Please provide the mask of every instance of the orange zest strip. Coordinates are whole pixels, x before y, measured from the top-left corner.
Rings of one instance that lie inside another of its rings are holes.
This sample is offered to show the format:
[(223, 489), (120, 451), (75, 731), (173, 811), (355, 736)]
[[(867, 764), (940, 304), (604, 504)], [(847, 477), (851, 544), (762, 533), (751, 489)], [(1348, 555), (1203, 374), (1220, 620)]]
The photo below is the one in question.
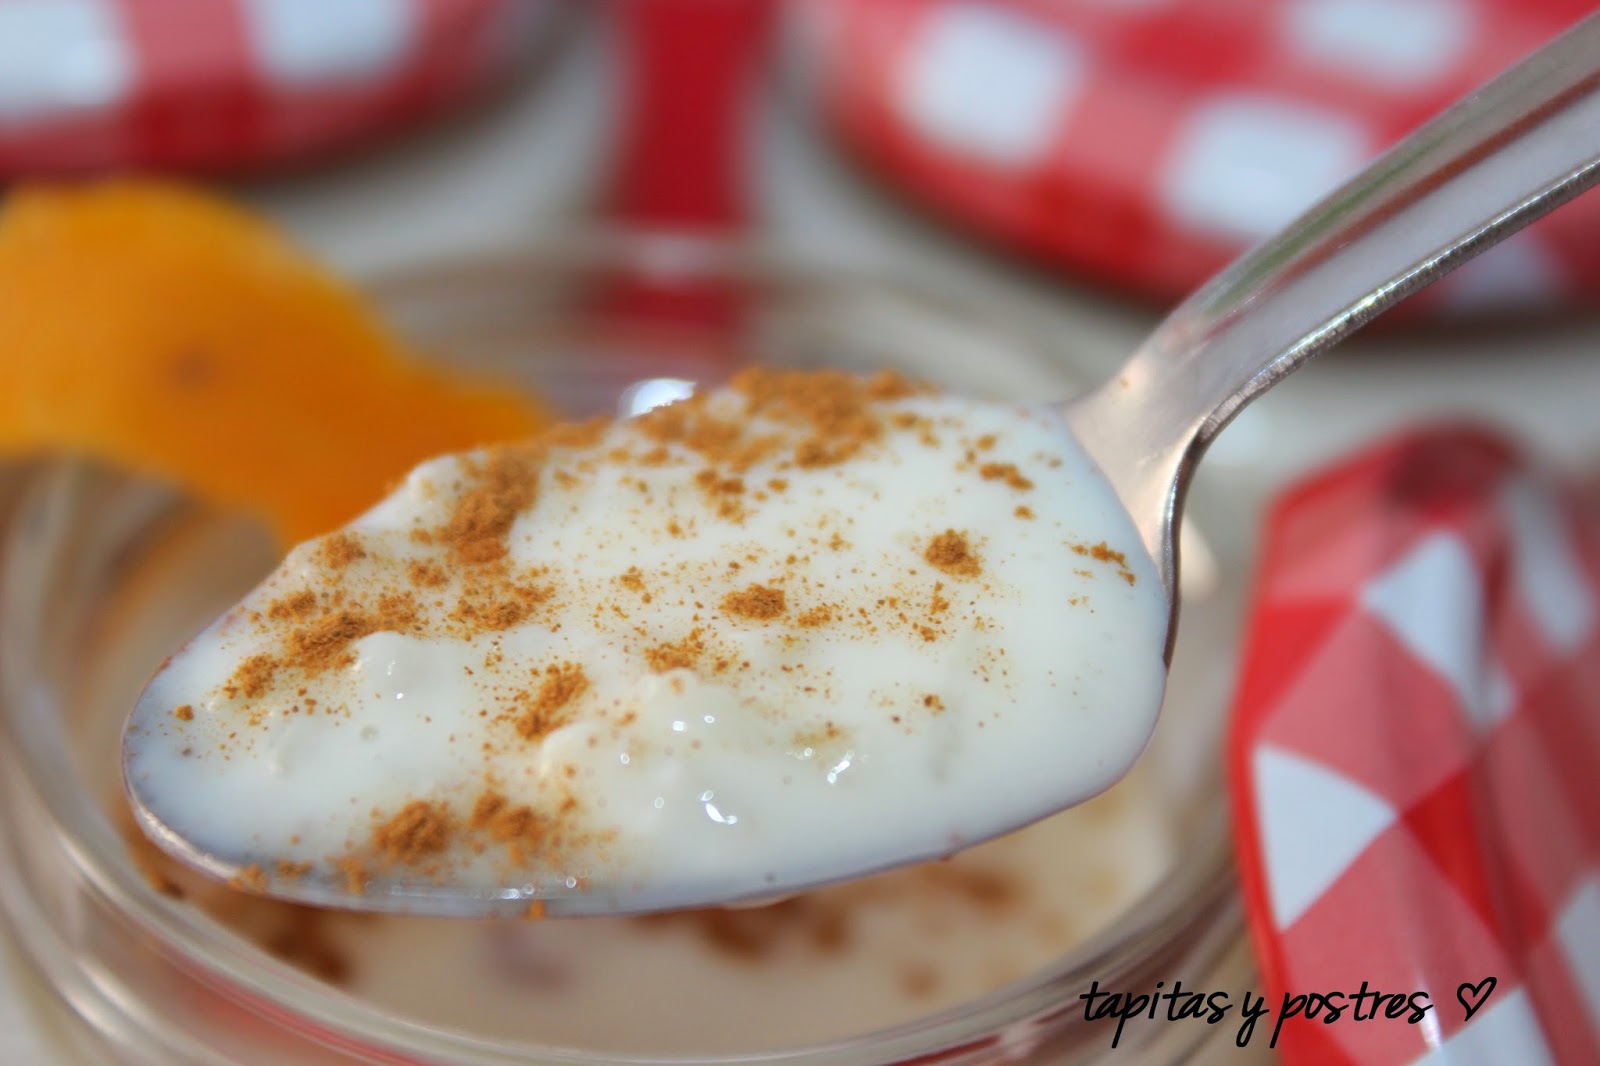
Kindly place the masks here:
[(74, 187), (21, 187), (11, 193), (0, 216), (0, 458), (65, 452), (96, 457), (172, 482), (214, 502), (259, 512), (290, 542), (326, 531), (364, 511), (414, 464), (432, 455), (532, 435), (549, 422), (535, 401), (515, 391), (423, 365), (378, 322), (358, 297), (256, 217), (208, 193), (168, 183), (129, 180)]

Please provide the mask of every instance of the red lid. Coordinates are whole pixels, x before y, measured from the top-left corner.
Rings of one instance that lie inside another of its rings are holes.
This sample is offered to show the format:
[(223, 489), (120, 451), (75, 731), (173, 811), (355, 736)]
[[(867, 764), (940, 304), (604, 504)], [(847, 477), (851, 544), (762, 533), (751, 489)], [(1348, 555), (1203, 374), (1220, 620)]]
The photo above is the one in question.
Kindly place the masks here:
[[(1004, 244), (1101, 282), (1167, 301), (1187, 294), (1255, 241), (1275, 231), (1401, 136), (1594, 9), (1589, 0), (1081, 0), (804, 0), (803, 38), (816, 61), (821, 108), (834, 131), (860, 160), (951, 220)], [(1600, 283), (1600, 198), (1583, 198), (1417, 297), (1436, 312), (1523, 309), (1593, 300)]]
[[(1597, 1063), (1600, 1050), (1600, 516), (1499, 439), (1456, 428), (1407, 436), (1315, 477), (1282, 499), (1269, 521), (1230, 740), (1230, 772), (1243, 891), (1272, 1014), (1261, 1019), (1254, 1041), (1269, 1041), (1288, 997), (1343, 993), (1342, 1016), (1306, 997), (1282, 1029), (1277, 1050), (1289, 1066), (1386, 1066), (1410, 1063)], [(1426, 1012), (1357, 1021), (1352, 1000), (1366, 990), (1417, 998)]]
[(470, 97), (526, 59), (527, 45), (550, 24), (556, 0), (0, 0), (0, 176), (127, 167), (232, 171), (288, 163), (339, 150), (393, 131)]

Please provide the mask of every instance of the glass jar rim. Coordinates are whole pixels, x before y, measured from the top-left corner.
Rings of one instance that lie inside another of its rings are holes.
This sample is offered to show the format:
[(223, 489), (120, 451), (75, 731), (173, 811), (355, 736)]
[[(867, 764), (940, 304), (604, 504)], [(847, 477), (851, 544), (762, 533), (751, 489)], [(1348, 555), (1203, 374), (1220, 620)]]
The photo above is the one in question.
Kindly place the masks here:
[[(814, 1045), (748, 1054), (700, 1056), (615, 1054), (491, 1039), (423, 1025), (333, 989), (227, 933), (199, 910), (159, 898), (125, 860), (122, 842), (43, 732), (20, 728), (9, 707), (0, 717), (0, 757), (11, 753), (22, 784), (37, 795), (65, 838), (78, 843), (68, 851), (82, 878), (118, 914), (181, 966), (203, 973), (216, 991), (256, 1013), (313, 1033), (324, 1042), (456, 1062), (506, 1063), (536, 1061), (589, 1066), (600, 1063), (789, 1063), (803, 1066), (952, 1059), (1000, 1044), (1026, 1046), (1037, 1023), (1061, 1017), (1092, 980), (1134, 987), (1154, 983), (1157, 960), (1178, 948), (1221, 952), (1239, 933), (1227, 818), (1220, 801), (1187, 836), (1181, 861), (1116, 920), (1051, 966), (982, 997), (894, 1027)], [(1012, 326), (1023, 325), (1024, 302), (1011, 306), (966, 299), (925, 277), (888, 277), (814, 256), (800, 260), (760, 245), (722, 240), (713, 234), (614, 232), (564, 236), (535, 246), (508, 245), (387, 272), (364, 286), (382, 301), (444, 272), (482, 271), (497, 275), (520, 266), (565, 273), (602, 268), (669, 285), (711, 280), (845, 289), (866, 283), (960, 308), (977, 301)], [(9, 615), (17, 574), (50, 572), (49, 553), (62, 538), (50, 536), (51, 523), (69, 522), (84, 469), (77, 460), (51, 460), (42, 465), (13, 514), (3, 576)], [(32, 659), (0, 652), (6, 700), (50, 698), (23, 670)]]

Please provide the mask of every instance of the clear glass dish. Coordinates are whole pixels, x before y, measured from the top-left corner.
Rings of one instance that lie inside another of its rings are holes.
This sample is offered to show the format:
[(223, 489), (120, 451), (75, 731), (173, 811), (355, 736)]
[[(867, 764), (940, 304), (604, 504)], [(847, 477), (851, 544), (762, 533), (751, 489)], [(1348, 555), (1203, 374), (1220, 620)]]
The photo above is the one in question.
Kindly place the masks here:
[[(1158, 798), (1172, 859), (1114, 920), (1046, 966), (981, 997), (903, 1024), (810, 1046), (762, 1047), (712, 1055), (609, 1053), (511, 1039), (383, 1008), (310, 975), (202, 910), (160, 894), (132, 860), (117, 818), (117, 744), (130, 684), (267, 571), (277, 550), (251, 520), (217, 512), (158, 485), (101, 467), (61, 460), (36, 466), (5, 508), (6, 538), (0, 572), (0, 902), (22, 951), (82, 1024), (75, 1035), (89, 1061), (149, 1063), (521, 1063), (684, 1062), (830, 1064), (910, 1062), (1174, 1062), (1232, 1041), (1226, 1026), (1131, 1022), (1112, 1051), (1112, 1022), (1086, 1020), (1080, 995), (1091, 986), (1139, 993), (1180, 978), (1190, 987), (1244, 987), (1250, 967), (1233, 883), (1218, 738), (1234, 660), (1247, 516), (1199, 486), (1194, 508), (1214, 518), (1215, 558), (1194, 567), (1164, 720), (1137, 773)], [(1012, 401), (1064, 397), (1086, 382), (1060, 323), (1022, 304), (1007, 305), (814, 263), (781, 262), (746, 249), (688, 239), (623, 237), (478, 256), (377, 281), (371, 289), (398, 328), (439, 357), (512, 377), (575, 416), (611, 410), (637, 381), (715, 380), (747, 358), (795, 366), (891, 367), (962, 390)]]

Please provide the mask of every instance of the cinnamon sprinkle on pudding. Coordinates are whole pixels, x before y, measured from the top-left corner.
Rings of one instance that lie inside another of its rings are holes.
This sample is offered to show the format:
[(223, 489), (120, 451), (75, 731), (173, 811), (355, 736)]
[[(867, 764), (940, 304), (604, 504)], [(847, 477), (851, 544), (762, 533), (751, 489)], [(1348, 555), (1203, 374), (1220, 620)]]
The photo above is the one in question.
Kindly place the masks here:
[(850, 873), (862, 859), (912, 861), (1088, 797), (1112, 783), (1145, 743), (1161, 696), (1167, 611), (1159, 582), (1114, 494), (1053, 413), (962, 398), (897, 376), (745, 369), (723, 386), (630, 419), (561, 427), (535, 440), (432, 460), (350, 526), (295, 548), (275, 574), (174, 658), (147, 688), (129, 748), (129, 780), (170, 829), (211, 853), (232, 854), (244, 839), (265, 891), (303, 883), (266, 872), (292, 868), (340, 878), (350, 891), (451, 882), (478, 890), (590, 883), (670, 906), (696, 886), (717, 885), (729, 899)]

